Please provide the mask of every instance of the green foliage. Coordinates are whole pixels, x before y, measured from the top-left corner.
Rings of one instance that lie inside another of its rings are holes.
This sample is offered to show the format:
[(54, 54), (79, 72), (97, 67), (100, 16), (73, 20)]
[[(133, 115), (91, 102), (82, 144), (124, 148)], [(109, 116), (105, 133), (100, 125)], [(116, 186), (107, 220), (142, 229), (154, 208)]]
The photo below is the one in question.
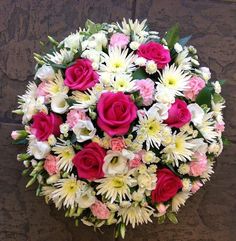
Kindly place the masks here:
[(85, 24), (85, 26), (89, 31), (89, 32), (91, 35), (96, 33), (100, 31), (102, 29), (102, 25), (98, 23), (99, 24), (97, 24), (92, 21), (88, 19)]
[(211, 99), (212, 91), (211, 87), (207, 86), (201, 90), (196, 99), (196, 103), (201, 106), (202, 105), (208, 105), (206, 106), (211, 107)]
[(166, 219), (166, 215), (161, 215), (163, 216), (158, 217), (158, 224), (163, 224), (164, 223)]
[(148, 76), (144, 69), (142, 68), (137, 69), (135, 72), (134, 71), (132, 75), (133, 79), (146, 79)]
[(178, 23), (176, 24), (170, 28), (170, 30), (166, 33), (165, 38), (165, 39), (167, 42), (169, 49), (172, 49), (173, 48), (175, 43), (179, 41), (180, 37), (179, 38), (180, 34), (180, 28)]
[(168, 219), (174, 224), (177, 224), (178, 222), (178, 221), (175, 214), (172, 212), (168, 212), (167, 215)]

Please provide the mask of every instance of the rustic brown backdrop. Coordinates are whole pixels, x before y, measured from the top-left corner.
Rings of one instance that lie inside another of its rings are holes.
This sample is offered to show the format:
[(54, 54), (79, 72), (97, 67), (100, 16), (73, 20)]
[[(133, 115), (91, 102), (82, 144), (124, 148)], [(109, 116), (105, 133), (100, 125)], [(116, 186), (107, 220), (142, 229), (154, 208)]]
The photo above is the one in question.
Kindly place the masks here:
[(113, 228), (106, 228), (104, 234), (94, 233), (92, 229), (82, 225), (76, 229), (72, 220), (64, 219), (63, 212), (57, 212), (54, 207), (45, 206), (43, 198), (36, 198), (33, 190), (25, 190), (26, 179), (21, 176), (21, 166), (16, 160), (16, 154), (24, 148), (12, 146), (9, 136), (10, 132), (20, 126), (19, 120), (11, 114), (11, 110), (17, 107), (17, 95), (23, 93), (27, 82), (33, 78), (34, 64), (32, 53), (39, 51), (39, 40), (46, 40), (48, 33), (59, 40), (80, 26), (83, 26), (87, 18), (99, 22), (120, 20), (124, 17), (131, 18), (148, 19), (152, 28), (158, 30), (162, 33), (174, 23), (179, 22), (182, 27), (182, 35), (194, 34), (191, 43), (198, 48), (202, 64), (209, 66), (212, 70), (214, 79), (227, 79), (223, 93), (226, 98), (228, 107), (225, 111), (227, 126), (226, 135), (232, 142), (231, 146), (225, 148), (224, 152), (218, 161), (212, 181), (196, 194), (179, 213), (179, 225), (168, 224), (158, 225), (154, 220), (153, 224), (141, 226), (134, 231), (129, 228), (126, 240), (149, 241), (229, 241), (236, 240), (236, 147), (236, 124), (235, 120), (236, 112), (236, 75), (235, 71), (236, 63), (235, 53), (236, 49), (235, 37), (236, 31), (236, 0), (127, 0), (79, 0), (0, 0), (0, 157), (0, 241), (96, 241), (100, 240), (113, 241)]

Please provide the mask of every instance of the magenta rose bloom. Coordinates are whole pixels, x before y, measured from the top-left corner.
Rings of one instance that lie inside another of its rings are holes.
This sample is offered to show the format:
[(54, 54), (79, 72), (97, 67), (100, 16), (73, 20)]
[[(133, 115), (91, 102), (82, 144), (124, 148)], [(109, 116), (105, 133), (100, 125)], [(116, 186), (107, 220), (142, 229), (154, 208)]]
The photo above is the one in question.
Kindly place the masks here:
[(77, 153), (73, 159), (73, 163), (77, 169), (78, 177), (83, 178), (91, 181), (97, 179), (102, 178), (104, 175), (102, 168), (104, 162), (104, 158), (106, 154), (106, 151), (96, 143), (92, 142), (87, 145), (80, 151)]
[(127, 133), (130, 127), (130, 124), (136, 119), (137, 115), (137, 108), (135, 104), (129, 95), (125, 95), (125, 94), (121, 92), (115, 93), (107, 92), (102, 94), (98, 102), (97, 107), (98, 117), (97, 122), (98, 126), (110, 136), (119, 135), (123, 135)]
[(98, 77), (99, 77), (97, 72), (93, 70), (92, 65), (90, 60), (86, 59), (78, 59), (75, 64), (66, 69), (65, 76), (64, 84), (73, 90), (78, 90), (83, 91), (94, 86), (98, 81)]
[(169, 50), (164, 48), (163, 45), (160, 44), (155, 42), (149, 42), (144, 44), (143, 45), (142, 43), (138, 49), (137, 53), (139, 57), (142, 57), (148, 60), (153, 60), (157, 65), (158, 69), (162, 69), (171, 61), (170, 52)]
[(181, 179), (173, 173), (173, 172), (166, 168), (164, 168), (157, 171), (157, 179), (156, 188), (153, 190), (151, 194), (153, 204), (154, 203), (159, 203), (167, 201), (173, 197), (175, 196), (179, 189), (181, 189), (183, 185)]
[(187, 107), (187, 104), (183, 101), (179, 99), (176, 99), (174, 103), (172, 105), (168, 112), (168, 117), (165, 121), (166, 124), (171, 127), (180, 128), (191, 120), (191, 115)]
[(58, 136), (60, 135), (60, 131), (59, 127), (63, 122), (61, 117), (53, 113), (51, 113), (48, 115), (43, 112), (40, 112), (32, 116), (33, 120), (33, 124), (31, 126), (31, 130), (32, 134), (34, 134), (38, 140), (42, 141), (46, 141), (51, 134)]

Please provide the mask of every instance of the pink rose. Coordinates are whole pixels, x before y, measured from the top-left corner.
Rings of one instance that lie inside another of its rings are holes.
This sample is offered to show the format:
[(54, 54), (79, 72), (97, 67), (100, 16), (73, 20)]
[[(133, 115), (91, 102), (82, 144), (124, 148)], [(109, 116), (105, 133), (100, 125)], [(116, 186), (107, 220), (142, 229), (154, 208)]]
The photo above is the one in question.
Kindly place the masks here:
[(71, 111), (67, 114), (67, 118), (66, 123), (68, 124), (70, 128), (73, 128), (80, 120), (84, 120), (88, 119), (87, 114), (86, 116), (85, 111), (79, 110), (77, 110), (73, 109), (75, 110), (69, 110)]
[(191, 191), (192, 193), (196, 193), (203, 185), (200, 181), (194, 181), (192, 185)]
[(196, 152), (195, 154), (194, 152), (193, 158), (194, 158), (190, 163), (190, 172), (189, 174), (196, 177), (196, 176), (200, 176), (201, 175), (206, 171), (207, 171), (207, 159), (206, 155), (198, 152)]
[(100, 201), (96, 200), (96, 201), (90, 208), (92, 212), (93, 215), (99, 219), (108, 219), (110, 215), (110, 212), (106, 205), (107, 204), (105, 204)]
[(163, 45), (160, 44), (155, 42), (147, 42), (149, 43), (141, 44), (137, 52), (138, 56), (141, 57), (142, 57), (148, 60), (152, 60), (156, 63), (158, 68), (161, 69), (162, 69), (171, 61), (170, 52), (169, 50), (164, 48)]
[(110, 46), (112, 47), (116, 47), (125, 48), (129, 42), (129, 36), (124, 35), (126, 34), (120, 33), (116, 33), (112, 35), (110, 41)]
[(106, 92), (101, 95), (97, 105), (98, 118), (97, 121), (98, 126), (110, 136), (119, 135), (123, 135), (127, 133), (130, 127), (130, 124), (136, 119), (137, 115), (137, 108), (135, 104), (129, 95), (125, 95), (125, 94), (121, 92), (115, 93), (110, 92)]
[(147, 106), (152, 104), (154, 91), (154, 83), (151, 79), (147, 78), (149, 79), (145, 79), (137, 80), (135, 84), (136, 84), (136, 88), (140, 91), (140, 94), (143, 99), (143, 105)]
[(73, 163), (77, 169), (78, 175), (80, 178), (84, 178), (91, 181), (97, 179), (102, 178), (104, 175), (102, 168), (104, 162), (104, 158), (106, 154), (105, 150), (96, 143), (92, 142), (87, 145), (80, 151), (77, 153), (73, 159)]
[(57, 165), (58, 159), (56, 156), (50, 154), (50, 155), (47, 156), (44, 163), (44, 168), (48, 173), (49, 175), (53, 175), (59, 172), (59, 169)]
[(75, 64), (67, 68), (65, 73), (65, 77), (64, 84), (73, 90), (78, 90), (83, 91), (94, 86), (98, 81), (99, 76), (96, 71), (93, 70), (91, 63), (91, 61), (87, 59), (78, 59)]
[(51, 134), (58, 136), (60, 135), (60, 131), (59, 126), (63, 123), (61, 117), (53, 113), (51, 113), (48, 115), (43, 112), (40, 112), (32, 116), (33, 122), (33, 123), (31, 126), (31, 133), (36, 136), (37, 139), (41, 141), (46, 141)]
[(126, 144), (125, 146), (125, 142), (123, 138), (122, 137), (118, 137), (116, 138), (112, 138), (110, 141), (110, 145), (112, 150), (115, 151), (120, 151), (125, 148)]
[(187, 107), (187, 104), (183, 101), (177, 98), (168, 111), (168, 117), (165, 121), (166, 124), (171, 127), (180, 128), (191, 120), (191, 115)]
[(193, 76), (193, 77), (189, 79), (188, 84), (188, 91), (187, 89), (184, 93), (185, 97), (191, 100), (195, 100), (197, 95), (198, 95), (201, 90), (205, 87), (205, 81), (199, 77), (195, 76)]

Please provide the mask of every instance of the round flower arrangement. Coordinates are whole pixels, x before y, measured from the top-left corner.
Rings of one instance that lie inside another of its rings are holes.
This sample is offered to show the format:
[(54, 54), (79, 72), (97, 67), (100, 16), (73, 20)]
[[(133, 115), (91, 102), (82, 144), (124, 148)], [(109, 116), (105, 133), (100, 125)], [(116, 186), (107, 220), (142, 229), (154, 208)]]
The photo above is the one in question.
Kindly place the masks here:
[(34, 55), (37, 62), (34, 81), (30, 82), (24, 95), (19, 97), (19, 108), (13, 112), (23, 116), (24, 129), (11, 132), (15, 143), (28, 145), (27, 153), (18, 154), (18, 160), (23, 162), (25, 169), (22, 173), (30, 177), (27, 187), (36, 182), (38, 186), (35, 194), (44, 196), (47, 203), (52, 201), (58, 209), (64, 208), (66, 217), (73, 217), (77, 225), (80, 219), (84, 224), (98, 228), (104, 225), (116, 224), (115, 235), (124, 237), (126, 225), (131, 224), (133, 228), (137, 225), (150, 222), (155, 216), (161, 224), (167, 219), (175, 223), (177, 222), (176, 213), (189, 197), (201, 188), (213, 172), (214, 159), (221, 153), (223, 147), (222, 136), (224, 125), (222, 110), (226, 103), (220, 94), (222, 81), (210, 82), (211, 74), (207, 67), (200, 67), (197, 51), (193, 46), (185, 46), (190, 37), (179, 39), (179, 25), (174, 26), (160, 39), (158, 32), (149, 31), (145, 21), (131, 20), (109, 24), (96, 24), (88, 20), (85, 28), (71, 34), (60, 43), (49, 36), (49, 41), (52, 46), (50, 53)]

